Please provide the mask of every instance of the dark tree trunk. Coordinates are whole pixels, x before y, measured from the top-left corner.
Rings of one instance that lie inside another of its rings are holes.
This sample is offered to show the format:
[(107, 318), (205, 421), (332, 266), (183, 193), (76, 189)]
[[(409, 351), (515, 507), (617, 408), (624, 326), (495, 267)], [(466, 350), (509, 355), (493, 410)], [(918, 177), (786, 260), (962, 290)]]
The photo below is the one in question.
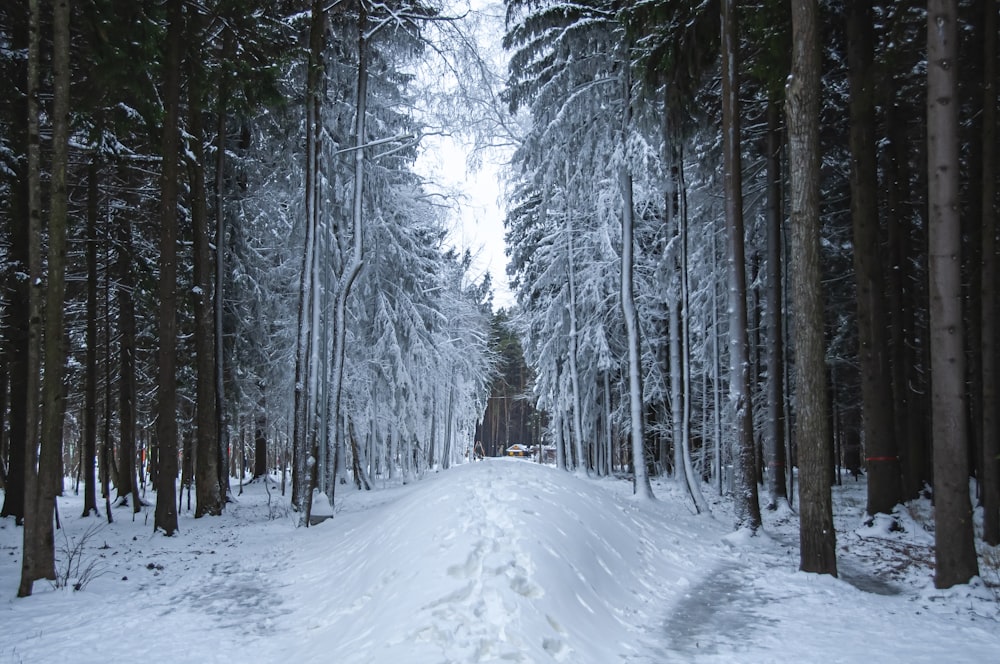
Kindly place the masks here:
[(135, 276), (133, 270), (134, 257), (131, 220), (125, 211), (119, 211), (117, 222), (117, 270), (119, 283), (117, 288), (119, 341), (119, 455), (116, 480), (117, 500), (127, 504), (131, 496), (133, 513), (137, 513), (141, 507), (138, 482), (136, 478), (136, 349)]
[[(3, 506), (0, 510), (0, 517), (14, 517), (16, 525), (23, 525), (25, 505), (25, 483), (29, 377), (29, 335), (30, 305), (29, 282), (19, 276), (29, 273), (30, 253), (29, 226), (29, 177), (23, 160), (10, 178), (8, 230), (9, 243), (4, 276), (5, 281), (4, 322), (3, 326), (5, 358), (9, 381), (8, 445), (7, 466)], [(20, 153), (28, 153), (29, 125), (27, 98), (20, 97), (12, 105), (15, 112), (10, 125), (10, 139)], [(25, 23), (20, 23), (12, 32), (11, 44), (15, 50), (24, 51), (28, 46), (28, 34)], [(17, 70), (19, 79), (27, 80), (26, 62), (22, 61)], [(27, 12), (19, 12), (26, 21)]]
[[(227, 501), (230, 495), (228, 466), (229, 444), (228, 421), (225, 386), (225, 362), (223, 329), (224, 323), (224, 303), (226, 224), (227, 211), (225, 204), (227, 129), (227, 112), (229, 104), (230, 76), (228, 66), (223, 65), (220, 72), (217, 118), (215, 192), (215, 287), (213, 305), (214, 322), (215, 384), (215, 404), (218, 448), (217, 469), (220, 492), (223, 501)], [(227, 26), (224, 30), (221, 59), (223, 63), (228, 63), (232, 57), (234, 46), (233, 31)], [(245, 136), (249, 137), (249, 132), (245, 132)], [(249, 148), (248, 144), (240, 147)]]
[(196, 360), (195, 447), (196, 519), (205, 515), (221, 515), (224, 505), (219, 482), (219, 428), (216, 414), (217, 396), (215, 350), (215, 336), (213, 326), (212, 272), (206, 191), (204, 141), (201, 102), (202, 87), (197, 83), (199, 74), (192, 63), (189, 90), (189, 131), (192, 137), (191, 148), (193, 159), (188, 165), (191, 200), (190, 204), (193, 235), (193, 290), (195, 327), (194, 331)]
[(996, 147), (997, 143), (996, 108), (997, 3), (989, 0), (984, 3), (984, 59), (982, 133), (982, 276), (981, 280), (982, 382), (984, 407), (982, 411), (982, 465), (983, 541), (994, 546), (1000, 543), (1000, 424), (994, 406), (998, 399), (997, 316), (997, 297), (996, 288), (998, 273), (996, 250)]
[[(45, 547), (45, 530), (51, 531), (51, 514), (40, 514), (38, 496), (41, 490), (37, 467), (38, 457), (36, 441), (39, 433), (39, 381), (41, 374), (42, 300), (42, 264), (40, 247), (42, 236), (41, 201), (41, 164), (39, 91), (40, 77), (40, 30), (41, 20), (38, 0), (29, 0), (29, 40), (27, 61), (28, 193), (28, 227), (27, 231), (29, 291), (28, 296), (26, 380), (24, 479), (24, 520), (21, 577), (18, 593), (19, 597), (31, 595), (34, 581), (44, 576), (45, 554), (38, 550)], [(40, 524), (47, 519), (50, 524), (47, 528)]]
[(890, 513), (901, 498), (900, 467), (893, 423), (893, 406), (890, 377), (888, 328), (885, 316), (884, 284), (878, 230), (877, 187), (873, 58), (874, 54), (874, 30), (870, 0), (848, 0), (847, 10), (848, 57), (850, 90), (851, 208), (853, 227), (857, 317), (859, 350), (858, 355), (861, 383), (863, 436), (868, 470), (868, 514)]
[(965, 358), (963, 344), (961, 253), (961, 220), (959, 210), (959, 156), (957, 75), (957, 0), (929, 0), (927, 21), (928, 83), (927, 94), (928, 110), (927, 157), (928, 169), (930, 329), (935, 518), (936, 587), (945, 588), (967, 582), (979, 573), (973, 534), (972, 511), (968, 489), (968, 452), (969, 438), (965, 398)]
[[(44, 359), (42, 393), (40, 441), (34, 491), (27, 494), (27, 500), (35, 503), (27, 509), (32, 521), (26, 520), (24, 533), (25, 541), (21, 581), (18, 596), (31, 595), (33, 580), (56, 578), (55, 561), (54, 522), (56, 496), (61, 493), (62, 428), (65, 410), (65, 392), (63, 384), (65, 353), (64, 307), (67, 222), (67, 175), (69, 128), (69, 56), (70, 40), (69, 27), (70, 13), (69, 0), (57, 0), (53, 5), (52, 107), (51, 112), (52, 134), (47, 276), (44, 321)], [(33, 27), (37, 40), (38, 28), (37, 22)], [(32, 10), (37, 20), (37, 5)], [(32, 235), (40, 241), (41, 235)]]
[(792, 273), (796, 275), (793, 285), (796, 366), (797, 370), (795, 383), (796, 425), (800, 479), (800, 570), (837, 575), (835, 530), (833, 525), (831, 490), (831, 436), (825, 355), (819, 240), (819, 178), (820, 174), (819, 129), (820, 56), (817, 0), (792, 0), (792, 72), (786, 88), (791, 179), (790, 194)]
[(263, 394), (255, 417), (254, 436), (254, 466), (253, 479), (255, 479), (266, 476), (268, 467), (267, 464), (267, 416)]
[(158, 351), (156, 444), (157, 448), (157, 497), (153, 530), (161, 530), (169, 537), (177, 531), (176, 487), (178, 463), (176, 371), (177, 328), (176, 323), (177, 237), (177, 216), (180, 136), (179, 127), (181, 48), (183, 29), (183, 0), (169, 0), (167, 6), (168, 25), (163, 98), (165, 109), (163, 125), (160, 216), (159, 301), (158, 333), (160, 345)]
[(767, 230), (767, 294), (767, 390), (768, 400), (767, 431), (765, 440), (767, 469), (770, 498), (769, 509), (776, 509), (779, 500), (787, 500), (784, 401), (784, 339), (782, 271), (782, 245), (781, 154), (780, 106), (778, 100), (769, 97), (767, 112), (768, 121), (767, 144), (767, 206), (766, 210)]
[(99, 190), (98, 185), (98, 156), (94, 154), (88, 168), (87, 237), (86, 256), (87, 270), (86, 375), (84, 415), (84, 440), (81, 465), (84, 478), (84, 497), (83, 516), (97, 515), (96, 461), (97, 443), (98, 339), (98, 267), (97, 263)]

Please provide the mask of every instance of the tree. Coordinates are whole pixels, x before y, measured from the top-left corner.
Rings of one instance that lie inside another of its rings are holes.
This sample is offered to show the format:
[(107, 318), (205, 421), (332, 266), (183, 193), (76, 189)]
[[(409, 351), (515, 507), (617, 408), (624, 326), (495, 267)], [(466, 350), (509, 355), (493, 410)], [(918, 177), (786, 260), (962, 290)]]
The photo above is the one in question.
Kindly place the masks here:
[[(39, 447), (37, 468), (27, 470), (33, 481), (28, 486), (22, 573), (18, 596), (30, 596), (35, 579), (56, 579), (54, 534), (55, 500), (61, 489), (62, 430), (65, 405), (63, 380), (65, 356), (63, 320), (64, 311), (67, 219), (67, 178), (69, 130), (70, 0), (56, 0), (52, 12), (53, 46), (52, 69), (52, 142), (50, 196), (48, 219), (48, 255), (44, 310), (44, 352)], [(38, 102), (30, 99), (32, 85), (38, 91), (38, 61), (32, 65), (30, 59), (38, 56), (38, 41), (40, 37), (40, 15), (37, 3), (31, 5), (31, 26), (33, 45), (29, 54), (29, 68), (35, 68), (29, 77), (29, 122), (38, 130)], [(32, 219), (31, 237), (36, 244), (41, 241), (41, 225)], [(41, 209), (32, 209), (33, 218)], [(34, 456), (33, 448), (28, 455), (29, 460)], [(33, 447), (32, 437), (27, 442)]]
[(997, 188), (996, 151), (996, 108), (997, 4), (985, 1), (983, 26), (984, 42), (983, 110), (982, 127), (983, 148), (982, 181), (982, 309), (981, 314), (982, 340), (983, 420), (983, 466), (982, 489), (983, 519), (983, 541), (994, 546), (1000, 544), (1000, 428), (1000, 421), (993, 406), (998, 396), (998, 383), (997, 326), (996, 321), (998, 302), (995, 286), (998, 275), (996, 248), (996, 192)]
[(41, 188), (40, 109), (39, 105), (41, 20), (38, 0), (29, 0), (29, 34), (26, 93), (27, 97), (28, 157), (27, 176), (28, 196), (28, 274), (30, 279), (28, 327), (25, 430), (24, 515), (22, 570), (18, 596), (27, 596), (31, 594), (34, 581), (40, 578), (55, 578), (54, 569), (43, 569), (45, 553), (38, 550), (48, 544), (43, 539), (46, 528), (41, 521), (52, 518), (50, 514), (42, 516), (39, 512), (40, 479), (37, 466), (38, 456), (36, 443), (39, 433), (39, 410), (38, 399), (41, 370), (42, 311), (42, 273), (41, 250), (42, 228)]
[(742, 182), (740, 151), (740, 114), (738, 72), (738, 23), (735, 0), (721, 0), (722, 104), (723, 161), (725, 211), (728, 245), (728, 266), (730, 329), (730, 397), (737, 421), (737, 437), (734, 450), (735, 468), (734, 494), (736, 526), (755, 532), (761, 524), (756, 475), (755, 449), (750, 386), (750, 372)]
[(184, 29), (183, 0), (170, 0), (167, 4), (167, 38), (164, 65), (164, 114), (161, 157), (160, 193), (159, 281), (158, 286), (159, 307), (158, 328), (157, 418), (156, 429), (158, 451), (157, 490), (154, 530), (162, 530), (166, 536), (172, 536), (177, 530), (176, 484), (178, 469), (176, 358), (177, 340), (177, 216), (180, 139), (179, 128), (181, 48)]
[(800, 493), (800, 570), (837, 575), (836, 556), (830, 487), (831, 475), (831, 438), (825, 362), (819, 243), (819, 102), (820, 80), (818, 5), (816, 0), (795, 0), (792, 5), (793, 45), (792, 70), (786, 89), (791, 180), (791, 237), (792, 271), (796, 276), (793, 288), (796, 366), (795, 396), (796, 410), (796, 439), (799, 450)]
[(641, 356), (639, 325), (635, 303), (633, 273), (633, 238), (634, 218), (632, 177), (627, 166), (622, 165), (619, 177), (622, 205), (621, 294), (622, 309), (626, 330), (628, 350), (628, 372), (630, 429), (633, 475), (633, 493), (644, 499), (653, 499), (653, 494), (648, 473), (644, 443)]
[(874, 31), (870, 0), (851, 0), (847, 5), (848, 54), (850, 87), (851, 213), (853, 223), (854, 263), (857, 292), (858, 359), (861, 378), (863, 433), (868, 472), (868, 514), (890, 513), (901, 498), (899, 457), (893, 427), (893, 407), (887, 322), (878, 227), (876, 153), (875, 83), (873, 55)]
[(786, 480), (788, 460), (785, 451), (785, 406), (784, 318), (782, 311), (784, 304), (782, 242), (781, 160), (780, 110), (778, 101), (770, 94), (767, 104), (768, 122), (766, 160), (767, 185), (766, 232), (767, 258), (766, 315), (767, 337), (767, 417), (768, 430), (765, 441), (765, 448), (770, 499), (768, 509), (776, 509), (778, 501), (788, 499), (788, 484)]
[[(202, 117), (203, 85), (192, 54), (189, 58), (189, 125), (191, 158), (188, 164), (190, 187), (194, 286), (192, 290), (195, 322), (194, 330), (196, 355), (195, 450), (196, 517), (221, 514), (224, 505), (219, 478), (219, 425), (217, 420), (216, 345), (213, 310), (210, 245), (204, 146), (205, 141)], [(196, 36), (192, 41), (199, 44), (201, 37), (195, 29)]]
[(310, 506), (316, 461), (309, 433), (309, 423), (314, 404), (314, 390), (309, 389), (312, 377), (318, 369), (312, 365), (310, 349), (315, 331), (311, 329), (314, 280), (314, 268), (316, 248), (317, 216), (318, 159), (320, 134), (319, 113), (321, 101), (320, 91), (325, 23), (325, 10), (320, 0), (314, 0), (312, 4), (309, 33), (309, 59), (307, 67), (306, 95), (305, 214), (305, 237), (298, 295), (293, 428), (293, 477), (292, 506), (301, 513), (300, 524), (308, 524), (308, 511)]
[(966, 413), (965, 362), (963, 339), (961, 253), (961, 226), (959, 199), (959, 153), (957, 75), (957, 0), (927, 0), (927, 99), (928, 129), (927, 133), (930, 314), (933, 462), (934, 467), (936, 587), (945, 588), (967, 582), (979, 573), (973, 535), (972, 510), (969, 496), (967, 464), (969, 439)]

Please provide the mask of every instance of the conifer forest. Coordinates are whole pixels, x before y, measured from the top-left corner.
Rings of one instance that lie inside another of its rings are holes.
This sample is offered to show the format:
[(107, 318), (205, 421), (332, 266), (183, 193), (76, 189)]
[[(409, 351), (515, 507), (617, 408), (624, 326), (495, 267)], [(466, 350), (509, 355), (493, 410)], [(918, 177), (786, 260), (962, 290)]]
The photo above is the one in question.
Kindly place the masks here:
[[(58, 576), (61, 522), (145, 519), (155, 538), (174, 537), (185, 519), (221, 519), (248, 486), (266, 481), (303, 533), (335, 511), (345, 496), (413, 482), (520, 444), (537, 460), (589, 482), (627, 480), (634, 504), (673, 499), (704, 516), (724, 504), (730, 530), (756, 536), (772, 511), (796, 511), (798, 570), (838, 576), (833, 496), (838, 484), (865, 480), (863, 514), (895, 524), (910, 501), (933, 499), (933, 585), (945, 590), (981, 576), (984, 552), (1000, 545), (1000, 381), (997, 219), (997, 2), (993, 0), (503, 0), (8, 0), (0, 8), (0, 523), (18, 532), (20, 583), (0, 593), (27, 597)], [(473, 224), (462, 198), (419, 163), (443, 136), (465, 149), (444, 167), (459, 173), (497, 163), (505, 230), (503, 292), (471, 248), (456, 242), (456, 225)], [(55, 509), (65, 491), (81, 495), (79, 514)]]

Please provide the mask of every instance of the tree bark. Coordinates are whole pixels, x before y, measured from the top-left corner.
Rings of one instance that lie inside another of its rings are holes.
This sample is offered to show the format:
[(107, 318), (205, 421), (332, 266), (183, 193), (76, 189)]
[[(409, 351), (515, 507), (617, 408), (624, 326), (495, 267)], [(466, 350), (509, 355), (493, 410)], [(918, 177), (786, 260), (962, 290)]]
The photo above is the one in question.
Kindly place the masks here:
[(957, 0), (928, 0), (927, 12), (927, 112), (928, 206), (932, 419), (935, 520), (936, 588), (946, 588), (967, 582), (979, 573), (973, 534), (972, 510), (969, 494), (967, 464), (969, 439), (965, 393), (965, 359), (963, 343), (961, 252), (961, 226), (959, 196), (959, 155), (957, 73)]
[(738, 23), (735, 0), (721, 0), (722, 60), (722, 111), (724, 191), (724, 200), (728, 245), (728, 265), (730, 328), (730, 397), (736, 420), (734, 506), (736, 528), (756, 532), (761, 523), (756, 473), (751, 397), (745, 252), (740, 144), (740, 114), (738, 73), (736, 69), (738, 61)]
[(176, 487), (178, 464), (176, 369), (177, 328), (176, 324), (177, 238), (177, 219), (180, 136), (179, 126), (181, 49), (183, 30), (183, 0), (168, 0), (167, 9), (168, 20), (165, 68), (165, 82), (163, 96), (165, 112), (163, 125), (160, 216), (159, 299), (158, 333), (159, 339), (157, 385), (157, 497), (153, 530), (160, 530), (167, 536), (171, 536), (177, 531)]
[(96, 150), (88, 167), (87, 235), (86, 258), (87, 271), (86, 314), (86, 375), (84, 415), (84, 442), (82, 456), (82, 472), (84, 476), (84, 495), (83, 516), (97, 515), (96, 459), (97, 453), (97, 422), (98, 418), (97, 403), (98, 379), (98, 264), (97, 253), (98, 243), (99, 171)]
[(648, 500), (654, 499), (648, 471), (644, 443), (641, 354), (639, 325), (634, 296), (633, 261), (633, 226), (634, 220), (632, 186), (632, 175), (623, 164), (619, 177), (622, 201), (621, 299), (628, 346), (628, 371), (630, 410), (630, 423), (631, 445), (634, 470), (633, 493), (639, 497)]
[(117, 491), (116, 500), (127, 504), (131, 495), (133, 513), (137, 513), (141, 508), (136, 471), (136, 320), (134, 292), (136, 279), (133, 270), (134, 255), (132, 233), (132, 221), (124, 211), (117, 215), (117, 236), (118, 254), (117, 259), (118, 285), (117, 289), (119, 340), (119, 458), (115, 480)]
[[(70, 13), (69, 0), (57, 0), (53, 5), (52, 110), (52, 139), (47, 278), (45, 290), (44, 343), (40, 440), (37, 469), (32, 469), (33, 486), (27, 495), (28, 506), (24, 534), (25, 539), (21, 581), (17, 596), (30, 596), (35, 579), (56, 579), (54, 533), (55, 501), (61, 490), (62, 427), (65, 408), (63, 380), (65, 357), (64, 311), (67, 220), (67, 175), (69, 128), (69, 25)], [(34, 96), (29, 91), (29, 104), (35, 107), (29, 113), (29, 122), (38, 131), (38, 62), (34, 66)], [(38, 58), (39, 14), (37, 3), (31, 2), (34, 55)], [(40, 209), (32, 210), (32, 236), (38, 243), (41, 239)], [(39, 147), (38, 139), (31, 139), (35, 149)], [(35, 165), (40, 167), (40, 155), (36, 155)], [(27, 458), (34, 456), (32, 449)]]
[(312, 487), (316, 461), (312, 453), (309, 434), (309, 413), (313, 398), (309, 392), (310, 354), (311, 341), (314, 331), (310, 329), (313, 280), (313, 264), (315, 260), (316, 229), (315, 190), (319, 181), (317, 156), (319, 149), (319, 89), (322, 76), (322, 50), (325, 24), (323, 3), (319, 0), (313, 0), (310, 27), (310, 50), (306, 88), (306, 105), (305, 238), (299, 290), (292, 450), (293, 457), (292, 478), (292, 505), (300, 514), (300, 525), (308, 526)]
[(782, 269), (782, 242), (781, 159), (780, 108), (778, 100), (772, 97), (768, 101), (767, 115), (768, 119), (766, 166), (767, 176), (767, 205), (765, 214), (767, 226), (766, 297), (767, 359), (767, 432), (765, 436), (765, 451), (769, 492), (769, 509), (776, 509), (779, 500), (787, 500), (784, 400), (784, 339)]
[(215, 337), (213, 325), (212, 271), (207, 203), (201, 88), (197, 82), (199, 74), (191, 65), (189, 100), (189, 131), (192, 136), (190, 150), (193, 158), (188, 165), (190, 184), (190, 203), (193, 238), (193, 283), (194, 332), (196, 372), (195, 433), (194, 441), (196, 501), (195, 517), (221, 515), (224, 504), (219, 481), (219, 443), (218, 436), (215, 346)]
[(901, 500), (900, 466), (893, 424), (893, 405), (890, 378), (888, 327), (885, 315), (885, 288), (878, 234), (877, 187), (873, 59), (874, 55), (874, 30), (870, 0), (850, 0), (847, 4), (848, 57), (850, 90), (851, 208), (853, 230), (858, 336), (858, 355), (861, 384), (863, 437), (868, 471), (868, 514), (889, 513)]
[(24, 487), (24, 520), (21, 579), (18, 593), (19, 597), (31, 595), (34, 580), (41, 578), (38, 573), (40, 566), (39, 542), (44, 535), (40, 523), (43, 518), (39, 513), (37, 496), (39, 489), (37, 441), (39, 430), (39, 382), (41, 370), (42, 304), (42, 272), (41, 249), (42, 228), (41, 209), (41, 168), (39, 91), (40, 79), (40, 30), (41, 20), (38, 0), (29, 0), (29, 35), (27, 75), (28, 155), (28, 264), (29, 283), (27, 339), (27, 366), (25, 422)]
[(982, 409), (983, 453), (982, 491), (983, 519), (983, 541), (993, 546), (1000, 544), (1000, 429), (1000, 422), (992, 405), (997, 403), (998, 391), (997, 325), (995, 320), (998, 313), (996, 287), (998, 272), (996, 249), (996, 147), (997, 143), (996, 112), (997, 2), (984, 1), (984, 66), (982, 136), (982, 268), (981, 291), (982, 369), (983, 403), (987, 405)]
[(817, 0), (792, 0), (793, 47), (792, 70), (786, 89), (789, 137), (792, 273), (796, 275), (793, 288), (796, 365), (796, 437), (799, 453), (800, 491), (800, 570), (837, 575), (835, 530), (833, 525), (831, 490), (831, 435), (826, 375), (819, 242), (819, 107), (820, 75), (818, 5)]

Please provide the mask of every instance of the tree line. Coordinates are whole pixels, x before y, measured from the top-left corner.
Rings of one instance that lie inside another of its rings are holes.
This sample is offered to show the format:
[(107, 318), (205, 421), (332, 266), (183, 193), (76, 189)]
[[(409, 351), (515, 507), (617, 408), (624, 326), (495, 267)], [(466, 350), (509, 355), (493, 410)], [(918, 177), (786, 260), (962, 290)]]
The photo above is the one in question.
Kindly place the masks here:
[[(332, 500), (338, 486), (369, 487), (374, 476), (410, 478), (463, 457), (483, 412), (495, 448), (518, 403), (517, 427), (556, 445), (556, 463), (581, 475), (631, 472), (637, 494), (652, 498), (651, 475), (671, 474), (702, 512), (708, 486), (734, 501), (737, 527), (757, 531), (762, 511), (800, 494), (803, 570), (837, 573), (830, 490), (840, 468), (868, 474), (868, 514), (886, 514), (923, 491), (934, 493), (939, 586), (965, 582), (977, 573), (968, 479), (973, 476), (987, 544), (1000, 541), (996, 419), (995, 164), (996, 3), (986, 0), (885, 3), (685, 0), (507, 0), (505, 43), (511, 66), (498, 97), (490, 85), (484, 60), (453, 61), (465, 113), (488, 143), (512, 145), (506, 234), (517, 307), (492, 322), (489, 279), (475, 279), (471, 256), (449, 249), (442, 199), (413, 169), (429, 112), (412, 64), (429, 52), (450, 56), (469, 40), (437, 41), (453, 18), (440, 6), (408, 0), (166, 0), (27, 0), (0, 6), (0, 183), (1, 200), (0, 451), (5, 515), (24, 525), (21, 596), (54, 574), (53, 527), (61, 477), (80, 477), (86, 516), (142, 507), (146, 486), (156, 490), (154, 529), (170, 536), (183, 509), (200, 516), (221, 514), (236, 477), (288, 476), (291, 503), (306, 526), (314, 496)], [(508, 404), (487, 400), (491, 383)]]
[(460, 458), (483, 408), (489, 372), (490, 283), (473, 272), (471, 256), (448, 246), (448, 204), (414, 168), (425, 124), (413, 62), (434, 46), (428, 25), (451, 20), (437, 7), (422, 2), (203, 0), (29, 0), (0, 6), (0, 73), (6, 94), (0, 96), (0, 311), (0, 464), (4, 501), (1, 514), (25, 526), (20, 595), (30, 595), (34, 580), (54, 577), (53, 523), (63, 477), (76, 477), (84, 496), (84, 517), (143, 508), (147, 486), (155, 490), (155, 530), (171, 536), (184, 509), (198, 517), (221, 514), (238, 478), (254, 481), (279, 472), (301, 523), (308, 525), (313, 495), (333, 500), (337, 484), (369, 488), (375, 477), (411, 478)]
[(837, 574), (830, 487), (847, 471), (866, 474), (870, 519), (922, 494), (934, 496), (938, 586), (965, 582), (978, 573), (970, 496), (983, 511), (982, 541), (1000, 543), (1000, 486), (996, 414), (996, 2), (975, 0), (918, 2), (673, 0), (507, 1), (505, 45), (511, 52), (505, 99), (523, 126), (512, 161), (507, 234), (512, 282), (520, 313), (514, 319), (534, 381), (535, 404), (546, 412), (561, 464), (584, 474), (633, 468), (636, 493), (650, 497), (650, 474), (674, 476), (700, 512), (708, 508), (701, 489), (706, 482), (733, 501), (737, 527), (757, 531), (762, 513), (799, 493), (802, 570)]

